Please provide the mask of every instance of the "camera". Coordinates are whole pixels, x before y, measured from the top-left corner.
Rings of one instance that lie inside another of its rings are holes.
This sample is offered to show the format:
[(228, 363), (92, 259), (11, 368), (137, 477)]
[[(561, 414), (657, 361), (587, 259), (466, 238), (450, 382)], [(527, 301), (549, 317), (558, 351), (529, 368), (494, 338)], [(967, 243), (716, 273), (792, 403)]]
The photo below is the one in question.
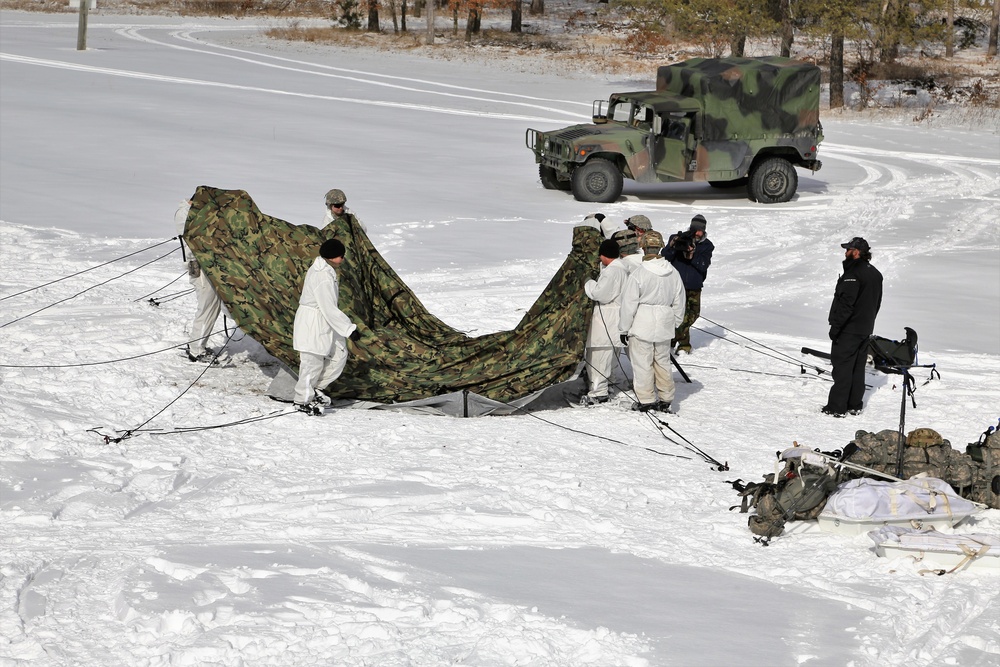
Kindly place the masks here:
[(694, 231), (689, 230), (678, 231), (674, 237), (672, 245), (676, 253), (689, 259), (693, 256), (695, 245)]

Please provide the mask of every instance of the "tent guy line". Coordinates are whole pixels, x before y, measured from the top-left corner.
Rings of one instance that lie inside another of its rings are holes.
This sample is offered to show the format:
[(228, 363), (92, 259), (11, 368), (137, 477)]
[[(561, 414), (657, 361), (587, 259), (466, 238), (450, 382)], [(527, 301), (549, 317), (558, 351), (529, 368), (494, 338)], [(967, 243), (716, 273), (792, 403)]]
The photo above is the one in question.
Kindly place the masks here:
[(0, 297), (0, 301), (15, 297), (56, 283), (82, 274), (121, 260), (174, 241), (176, 237), (172, 237), (166, 240), (105, 262), (36, 286), (22, 290), (22, 291)]
[(0, 324), (0, 328), (4, 328), (11, 324), (27, 319), (45, 310), (75, 298), (95, 288), (99, 287), (130, 274), (158, 261), (176, 252), (180, 248), (175, 248), (162, 255), (123, 273), (91, 286), (65, 298), (49, 304), (32, 312), (4, 323)]

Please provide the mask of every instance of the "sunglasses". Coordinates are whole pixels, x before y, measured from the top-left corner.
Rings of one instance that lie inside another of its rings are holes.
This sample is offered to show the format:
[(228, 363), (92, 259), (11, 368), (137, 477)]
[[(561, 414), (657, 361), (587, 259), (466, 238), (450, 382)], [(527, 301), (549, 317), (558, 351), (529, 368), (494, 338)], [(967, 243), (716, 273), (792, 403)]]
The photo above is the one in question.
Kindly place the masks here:
[(336, 208), (342, 208), (345, 206), (346, 202), (343, 202), (339, 203), (335, 203), (331, 204), (331, 207)]

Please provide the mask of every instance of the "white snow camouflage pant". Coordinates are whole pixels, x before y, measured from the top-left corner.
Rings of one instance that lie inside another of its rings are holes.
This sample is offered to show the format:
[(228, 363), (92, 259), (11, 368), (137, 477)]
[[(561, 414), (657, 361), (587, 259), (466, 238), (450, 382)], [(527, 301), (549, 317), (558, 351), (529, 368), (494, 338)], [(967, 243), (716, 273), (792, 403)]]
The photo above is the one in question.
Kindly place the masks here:
[(340, 344), (336, 344), (332, 357), (299, 351), (300, 361), (298, 376), (293, 399), (296, 404), (309, 404), (313, 399), (317, 391), (325, 388), (338, 378), (345, 368), (348, 358), (347, 348)]
[(657, 401), (657, 393), (660, 401), (673, 402), (675, 394), (675, 385), (672, 375), (669, 340), (655, 343), (631, 337), (628, 344), (629, 356), (633, 370), (633, 387), (638, 401), (643, 404), (650, 404)]

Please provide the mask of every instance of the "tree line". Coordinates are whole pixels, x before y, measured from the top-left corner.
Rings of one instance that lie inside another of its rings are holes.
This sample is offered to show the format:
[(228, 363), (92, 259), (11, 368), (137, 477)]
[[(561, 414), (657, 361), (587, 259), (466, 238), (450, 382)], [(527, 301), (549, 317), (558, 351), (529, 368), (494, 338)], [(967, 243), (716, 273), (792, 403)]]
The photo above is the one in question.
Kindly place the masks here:
[[(831, 109), (844, 106), (845, 75), (864, 89), (880, 69), (895, 62), (905, 50), (930, 50), (944, 48), (945, 58), (952, 58), (957, 50), (971, 47), (984, 32), (988, 34), (987, 56), (996, 58), (1000, 15), (1000, 0), (762, 0), (611, 0), (611, 5), (627, 17), (632, 30), (698, 47), (706, 57), (744, 56), (748, 40), (772, 42), (778, 55), (789, 57), (797, 40), (819, 46), (822, 57), (828, 64)], [(544, 0), (428, 0), (395, 0), (336, 0), (337, 21), (346, 28), (362, 29), (362, 12), (367, 11), (366, 31), (380, 31), (380, 8), (390, 13), (394, 31), (406, 31), (408, 10), (418, 19), (424, 10), (450, 17), (454, 34), (458, 34), (460, 19), (465, 21), (465, 41), (479, 33), (484, 10), (510, 10), (510, 32), (520, 33), (523, 29), (522, 18), (525, 5), (529, 15), (545, 14)]]

